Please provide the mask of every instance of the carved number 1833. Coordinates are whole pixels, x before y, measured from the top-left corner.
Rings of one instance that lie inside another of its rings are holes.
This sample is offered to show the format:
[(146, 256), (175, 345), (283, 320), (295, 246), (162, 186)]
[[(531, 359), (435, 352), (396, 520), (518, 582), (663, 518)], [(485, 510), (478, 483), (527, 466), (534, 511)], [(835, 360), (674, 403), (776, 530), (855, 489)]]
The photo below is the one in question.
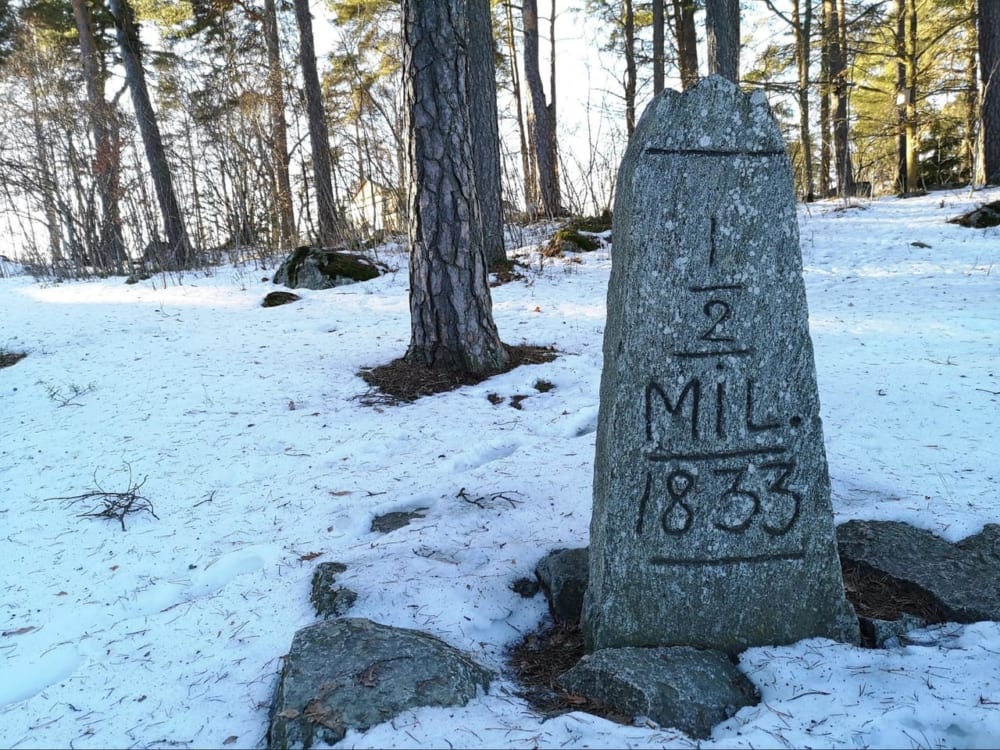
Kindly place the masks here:
[[(800, 515), (801, 495), (786, 485), (796, 466), (795, 461), (772, 461), (756, 465), (755, 469), (765, 474), (765, 492), (759, 492), (746, 486), (746, 477), (750, 467), (746, 465), (712, 469), (713, 474), (726, 480), (729, 486), (717, 496), (711, 523), (717, 530), (737, 534), (748, 531), (757, 519), (763, 531), (774, 537), (782, 536), (791, 530)], [(666, 477), (667, 503), (658, 517), (659, 525), (666, 534), (678, 536), (688, 532), (696, 519), (691, 500), (698, 484), (698, 475), (683, 469), (673, 469)], [(640, 505), (636, 531), (640, 535), (644, 529), (647, 514), (651, 511), (652, 475), (648, 472), (645, 489)]]

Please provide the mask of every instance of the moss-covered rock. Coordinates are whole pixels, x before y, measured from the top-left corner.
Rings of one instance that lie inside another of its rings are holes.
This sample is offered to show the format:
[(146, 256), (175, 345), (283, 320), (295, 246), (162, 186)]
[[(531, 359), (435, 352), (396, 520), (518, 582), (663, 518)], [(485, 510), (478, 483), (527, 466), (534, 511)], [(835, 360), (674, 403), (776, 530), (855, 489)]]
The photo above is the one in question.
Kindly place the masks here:
[(291, 288), (326, 289), (341, 285), (374, 279), (380, 275), (382, 269), (366, 257), (337, 250), (328, 250), (306, 246), (295, 249), (285, 260), (274, 275), (273, 282)]
[(546, 257), (557, 257), (562, 255), (566, 252), (591, 252), (601, 248), (602, 244), (599, 238), (579, 231), (569, 226), (558, 229), (541, 253)]

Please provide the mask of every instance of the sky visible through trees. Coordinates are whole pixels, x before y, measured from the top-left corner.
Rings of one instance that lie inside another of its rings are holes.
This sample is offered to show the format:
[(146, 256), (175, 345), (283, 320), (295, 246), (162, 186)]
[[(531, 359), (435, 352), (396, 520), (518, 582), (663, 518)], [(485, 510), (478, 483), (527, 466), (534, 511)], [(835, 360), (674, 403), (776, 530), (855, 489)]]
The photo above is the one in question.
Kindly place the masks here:
[[(778, 0), (742, 4), (740, 78), (743, 86), (764, 88), (782, 124), (793, 162), (800, 197), (841, 192), (888, 194), (982, 180), (975, 10), (974, 0)], [(187, 233), (196, 248), (278, 248), (329, 236), (329, 210), (320, 210), (317, 199), (312, 142), (299, 61), (299, 35), (290, 4), (218, 2), (137, 3), (145, 47), (142, 59)], [(12, 253), (61, 262), (76, 272), (121, 266), (108, 251), (107, 216), (118, 217), (130, 259), (150, 254), (166, 236), (137, 126), (124, 86), (111, 16), (99, 3), (91, 5), (98, 61), (108, 111), (99, 118), (73, 116), (98, 106), (86, 100), (75, 23), (65, 0), (8, 0), (0, 10), (0, 129), (0, 228)], [(539, 71), (547, 101), (554, 80), (559, 206), (538, 203), (536, 160), (521, 157), (538, 149), (524, 69), (523, 10), (504, 1), (493, 4), (504, 207), (508, 222), (540, 209), (590, 215), (611, 207), (618, 162), (627, 141), (628, 113), (640, 114), (653, 92), (651, 5), (627, 0), (538, 3)], [(399, 231), (405, 210), (404, 117), (400, 71), (399, 6), (386, 0), (312, 2), (311, 6), (329, 142), (335, 212), (371, 218), (352, 226), (361, 239), (377, 230)], [(686, 4), (672, 1), (665, 6), (666, 85), (679, 88), (676, 16)], [(700, 73), (707, 73), (705, 11), (694, 3)], [(109, 203), (107, 158), (117, 159), (117, 204), (94, 210), (94, 195)], [(277, 141), (275, 82), (283, 89), (286, 148)], [(364, 185), (375, 186), (379, 204), (351, 209)], [(280, 48), (263, 44), (272, 20)], [(809, 41), (809, 56), (800, 56), (796, 42)]]

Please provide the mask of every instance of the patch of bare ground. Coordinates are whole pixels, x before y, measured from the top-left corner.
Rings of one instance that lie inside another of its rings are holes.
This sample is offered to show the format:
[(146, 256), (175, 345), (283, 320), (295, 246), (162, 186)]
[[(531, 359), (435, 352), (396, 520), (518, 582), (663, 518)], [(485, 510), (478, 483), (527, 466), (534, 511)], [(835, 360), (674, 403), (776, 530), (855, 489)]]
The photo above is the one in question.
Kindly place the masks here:
[[(450, 391), (466, 385), (475, 385), (500, 372), (486, 374), (454, 371), (432, 368), (400, 358), (383, 365), (362, 370), (359, 375), (373, 390), (359, 398), (366, 405), (389, 405), (412, 402), (424, 396)], [(554, 348), (528, 345), (505, 345), (509, 358), (509, 366), (503, 373), (523, 365), (540, 364), (554, 360), (558, 353)]]
[(12, 366), (27, 356), (27, 352), (15, 352), (4, 349), (0, 349), (0, 369)]
[(507, 260), (493, 264), (488, 270), (491, 276), (489, 286), (493, 288), (516, 281), (521, 281), (526, 280), (525, 276), (519, 269), (526, 266), (518, 261)]
[(853, 563), (843, 563), (842, 567), (846, 594), (858, 616), (889, 621), (898, 619), (905, 614), (915, 615), (930, 624), (943, 622), (948, 619), (934, 598), (929, 594), (914, 586), (907, 586), (888, 576), (865, 566)]
[(512, 647), (508, 655), (508, 663), (523, 689), (522, 696), (531, 706), (544, 716), (554, 716), (573, 711), (584, 711), (623, 724), (632, 724), (632, 717), (621, 711), (568, 691), (558, 685), (557, 677), (575, 666), (585, 653), (582, 631), (578, 623), (551, 626), (545, 629), (529, 633)]

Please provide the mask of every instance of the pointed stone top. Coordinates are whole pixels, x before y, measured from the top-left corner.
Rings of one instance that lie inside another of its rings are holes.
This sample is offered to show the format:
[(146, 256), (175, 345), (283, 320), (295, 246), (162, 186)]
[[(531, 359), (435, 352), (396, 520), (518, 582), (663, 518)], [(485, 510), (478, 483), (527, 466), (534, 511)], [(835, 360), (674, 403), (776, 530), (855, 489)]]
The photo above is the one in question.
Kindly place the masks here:
[(748, 95), (730, 81), (719, 76), (709, 76), (684, 93), (665, 89), (649, 103), (630, 142), (630, 149), (643, 154), (650, 149), (672, 152), (744, 153), (775, 152), (784, 154), (785, 146), (778, 124), (773, 117), (765, 95), (759, 90)]

